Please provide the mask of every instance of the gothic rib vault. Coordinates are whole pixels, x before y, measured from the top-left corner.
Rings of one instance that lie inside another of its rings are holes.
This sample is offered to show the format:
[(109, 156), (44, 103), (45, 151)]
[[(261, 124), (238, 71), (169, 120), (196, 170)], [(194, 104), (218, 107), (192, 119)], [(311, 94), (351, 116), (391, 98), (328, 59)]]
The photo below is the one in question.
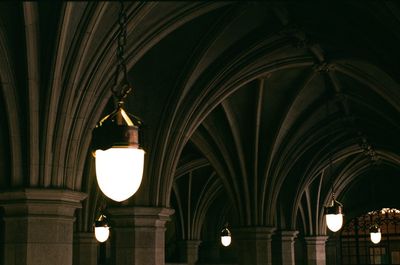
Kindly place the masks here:
[[(125, 204), (174, 208), (171, 240), (210, 240), (227, 220), (236, 227), (274, 227), (279, 230), (299, 230), (302, 235), (326, 235), (322, 209), (329, 202), (332, 186), (344, 205), (349, 218), (379, 207), (398, 207), (399, 200), (395, 195), (399, 181), (400, 157), (398, 136), (400, 131), (400, 82), (399, 75), (400, 9), (396, 2), (299, 3), (291, 2), (126, 2), (128, 17), (127, 65), (134, 90), (127, 103), (128, 110), (144, 120), (145, 147), (147, 153), (143, 183), (138, 194)], [(90, 232), (98, 208), (105, 200), (97, 187), (90, 149), (91, 131), (98, 120), (112, 107), (110, 87), (113, 80), (118, 7), (117, 2), (0, 2), (0, 188), (6, 192), (26, 188), (62, 189), (83, 192), (89, 195), (76, 215), (75, 231)]]

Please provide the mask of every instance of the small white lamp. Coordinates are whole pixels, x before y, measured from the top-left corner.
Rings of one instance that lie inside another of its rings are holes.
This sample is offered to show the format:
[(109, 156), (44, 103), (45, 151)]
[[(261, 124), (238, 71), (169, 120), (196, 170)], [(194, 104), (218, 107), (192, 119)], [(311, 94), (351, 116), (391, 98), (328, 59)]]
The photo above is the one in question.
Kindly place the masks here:
[(110, 232), (110, 226), (108, 222), (107, 218), (105, 215), (101, 214), (99, 218), (95, 221), (94, 227), (95, 233), (95, 237), (100, 243), (104, 242), (108, 239)]
[(374, 225), (370, 228), (370, 237), (371, 241), (375, 244), (378, 244), (381, 240), (381, 231), (378, 225), (376, 224)]
[(221, 244), (225, 247), (229, 246), (231, 243), (231, 234), (230, 230), (226, 227), (221, 231)]
[(328, 228), (329, 229), (333, 232), (336, 232), (340, 230), (343, 224), (343, 216), (342, 211), (343, 205), (335, 199), (334, 193), (332, 193), (332, 198), (331, 205), (326, 207), (325, 208), (326, 223)]

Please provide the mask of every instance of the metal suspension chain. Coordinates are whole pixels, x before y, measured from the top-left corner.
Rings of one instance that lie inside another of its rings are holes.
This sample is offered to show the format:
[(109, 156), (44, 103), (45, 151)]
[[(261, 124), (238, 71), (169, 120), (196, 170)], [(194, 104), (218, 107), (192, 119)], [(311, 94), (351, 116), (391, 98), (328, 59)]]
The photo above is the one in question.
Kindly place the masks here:
[[(321, 72), (324, 76), (324, 82), (326, 90), (326, 107), (325, 105), (326, 111), (326, 117), (324, 118), (328, 118), (330, 114), (330, 99), (328, 91), (329, 85), (329, 79), (328, 72), (329, 70), (328, 69), (322, 72)], [(332, 166), (333, 168), (333, 163), (332, 159), (333, 155), (331, 149), (328, 154), (329, 158), (328, 159), (328, 169), (327, 171), (331, 180), (331, 186), (332, 200), (335, 200), (335, 190), (334, 183), (335, 185), (332, 175), (333, 171)]]
[[(132, 88), (128, 80), (127, 75), (127, 69), (124, 54), (125, 50), (125, 46), (127, 42), (127, 33), (126, 29), (127, 25), (127, 16), (124, 7), (123, 0), (120, 3), (121, 6), (119, 14), (119, 18), (118, 22), (119, 26), (119, 30), (117, 38), (118, 44), (116, 52), (117, 60), (116, 73), (115, 71), (114, 83), (111, 89), (118, 107), (119, 106), (123, 105), (123, 101), (132, 90)], [(118, 80), (121, 73), (123, 77), (122, 83), (118, 89)]]

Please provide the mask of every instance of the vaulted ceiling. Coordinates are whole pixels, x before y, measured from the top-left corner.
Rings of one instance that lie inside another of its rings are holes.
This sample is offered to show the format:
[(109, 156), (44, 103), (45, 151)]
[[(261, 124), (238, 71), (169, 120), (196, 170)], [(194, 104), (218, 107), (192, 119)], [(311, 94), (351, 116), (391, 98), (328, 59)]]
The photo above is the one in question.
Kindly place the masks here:
[[(127, 64), (134, 91), (126, 103), (128, 110), (144, 120), (144, 146), (147, 152), (144, 179), (138, 194), (128, 203), (175, 207), (176, 223), (182, 238), (195, 239), (201, 237), (203, 227), (210, 226), (215, 229), (228, 219), (237, 225), (277, 226), (288, 229), (298, 229), (307, 234), (325, 234), (321, 210), (329, 201), (333, 187), (350, 217), (374, 207), (398, 205), (399, 199), (395, 196), (400, 174), (400, 144), (397, 139), (400, 132), (400, 50), (400, 7), (396, 2), (360, 1), (319, 3), (305, 2), (202, 2), (125, 2), (128, 14)], [(90, 148), (91, 131), (101, 116), (112, 109), (111, 92), (115, 62), (115, 45), (119, 4), (115, 2), (15, 2), (0, 2), (0, 166), (0, 184), (3, 189), (27, 187), (60, 188), (86, 191), (89, 195), (78, 219), (80, 230), (90, 229), (96, 208), (102, 199), (96, 185)]]

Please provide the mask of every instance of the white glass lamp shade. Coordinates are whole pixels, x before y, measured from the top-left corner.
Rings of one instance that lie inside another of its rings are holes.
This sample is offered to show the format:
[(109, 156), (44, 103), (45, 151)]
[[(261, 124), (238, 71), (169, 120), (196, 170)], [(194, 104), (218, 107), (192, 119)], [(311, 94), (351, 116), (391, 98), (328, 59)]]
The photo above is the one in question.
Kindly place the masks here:
[(228, 236), (221, 236), (221, 244), (226, 247), (230, 245), (231, 243), (231, 237), (230, 235)]
[(141, 183), (142, 179), (145, 153), (144, 150), (136, 148), (120, 148), (110, 148), (104, 151), (99, 149), (95, 151), (95, 161), (97, 181), (102, 192), (111, 199), (118, 202), (126, 200), (134, 194), (138, 189)]
[(378, 233), (370, 233), (370, 236), (371, 240), (374, 244), (378, 244), (381, 240), (381, 232), (376, 232)]
[(326, 222), (328, 229), (329, 229), (333, 232), (336, 232), (340, 230), (343, 224), (343, 214), (326, 214)]
[(220, 238), (221, 236), (221, 244), (226, 247), (230, 245), (231, 243), (231, 234), (230, 230), (226, 227), (221, 231)]
[(381, 233), (380, 228), (377, 228), (370, 231), (370, 237), (371, 241), (375, 244), (378, 244), (381, 240)]
[(95, 227), (95, 238), (100, 242), (105, 242), (108, 238), (110, 233), (109, 228), (110, 227), (102, 226), (100, 227)]
[(343, 224), (343, 215), (342, 211), (343, 205), (335, 199), (334, 193), (332, 193), (332, 198), (331, 205), (325, 208), (326, 224), (329, 230), (333, 231), (331, 232), (336, 232), (340, 230)]

